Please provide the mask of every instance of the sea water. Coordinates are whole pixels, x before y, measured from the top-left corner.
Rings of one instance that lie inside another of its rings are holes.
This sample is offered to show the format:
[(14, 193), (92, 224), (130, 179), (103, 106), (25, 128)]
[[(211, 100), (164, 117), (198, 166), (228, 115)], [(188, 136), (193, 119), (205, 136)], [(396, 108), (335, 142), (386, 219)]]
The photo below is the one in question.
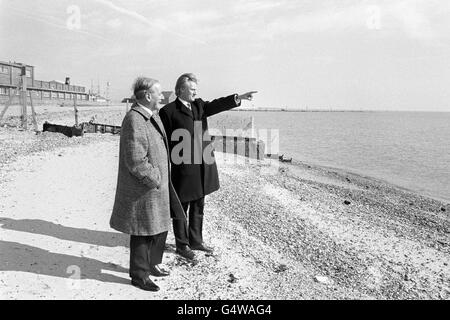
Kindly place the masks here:
[(424, 112), (272, 112), (230, 111), (211, 118), (213, 123), (229, 116), (247, 118), (253, 117), (256, 129), (279, 129), (279, 153), (297, 160), (315, 164), (333, 167), (380, 179), (427, 196), (450, 202), (450, 113)]

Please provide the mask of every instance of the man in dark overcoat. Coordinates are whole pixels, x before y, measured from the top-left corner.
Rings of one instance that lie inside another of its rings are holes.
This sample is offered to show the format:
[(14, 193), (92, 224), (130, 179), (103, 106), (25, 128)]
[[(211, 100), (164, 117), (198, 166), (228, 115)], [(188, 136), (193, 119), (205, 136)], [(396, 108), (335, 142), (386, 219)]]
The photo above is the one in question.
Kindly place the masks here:
[(171, 216), (180, 219), (184, 219), (184, 212), (170, 178), (170, 170), (168, 142), (163, 125), (158, 114), (159, 104), (163, 98), (161, 87), (158, 81), (140, 76), (133, 85), (136, 102), (124, 118), (121, 129), (118, 178), (114, 207), (110, 221), (110, 225), (113, 229), (130, 235), (130, 264), (129, 273), (133, 285), (147, 291), (156, 291), (160, 288), (150, 279), (150, 275), (158, 277), (167, 276), (168, 272), (160, 267), (170, 222)]
[(163, 107), (160, 111), (160, 115), (169, 139), (172, 169), (172, 178), (173, 184), (184, 209), (186, 219), (173, 219), (173, 227), (176, 243), (176, 252), (187, 259), (195, 259), (194, 250), (213, 252), (212, 248), (207, 246), (203, 241), (203, 221), (205, 196), (219, 189), (219, 181), (217, 168), (214, 158), (214, 152), (208, 132), (207, 118), (218, 113), (240, 106), (242, 99), (251, 100), (255, 91), (249, 92), (242, 95), (235, 94), (208, 102), (196, 98), (197, 92), (197, 77), (192, 74), (183, 74), (177, 81), (175, 89), (177, 99)]

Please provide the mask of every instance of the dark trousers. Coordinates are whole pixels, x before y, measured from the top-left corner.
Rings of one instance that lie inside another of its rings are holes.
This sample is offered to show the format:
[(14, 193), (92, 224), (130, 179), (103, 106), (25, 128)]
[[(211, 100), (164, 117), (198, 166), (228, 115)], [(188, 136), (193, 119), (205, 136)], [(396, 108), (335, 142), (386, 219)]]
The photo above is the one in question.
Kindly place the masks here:
[(157, 235), (149, 236), (135, 236), (131, 235), (130, 240), (130, 263), (129, 274), (131, 278), (145, 278), (149, 273), (149, 269), (151, 265), (157, 265), (161, 263), (165, 246), (167, 236), (168, 232), (164, 232)]
[(177, 219), (173, 219), (173, 229), (177, 247), (184, 245), (195, 246), (199, 245), (203, 243), (202, 229), (203, 225), (204, 201), (204, 197), (194, 201), (182, 203), (183, 208), (186, 216), (186, 220)]

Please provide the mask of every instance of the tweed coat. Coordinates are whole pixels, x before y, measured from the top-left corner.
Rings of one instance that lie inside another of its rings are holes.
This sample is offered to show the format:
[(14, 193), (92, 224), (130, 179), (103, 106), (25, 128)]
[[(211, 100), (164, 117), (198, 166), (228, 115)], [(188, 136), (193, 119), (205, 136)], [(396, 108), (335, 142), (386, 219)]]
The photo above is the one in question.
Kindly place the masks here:
[(149, 236), (168, 231), (171, 217), (184, 218), (185, 216), (180, 202), (173, 187), (170, 177), (170, 166), (168, 158), (168, 145), (163, 126), (158, 116), (152, 116), (139, 105), (134, 104), (123, 120), (121, 129), (118, 178), (114, 205), (109, 225), (114, 229), (127, 234), (139, 236)]
[[(219, 189), (219, 180), (217, 168), (214, 158), (214, 151), (208, 131), (208, 126), (207, 117), (229, 110), (238, 106), (236, 103), (236, 95), (232, 95), (227, 97), (214, 100), (210, 102), (206, 102), (201, 99), (197, 99), (191, 103), (192, 112), (178, 99), (164, 106), (160, 111), (160, 116), (169, 140), (172, 168), (171, 178), (176, 191), (181, 202), (187, 202), (197, 200)], [(172, 152), (175, 146), (181, 142), (180, 139), (171, 142), (173, 133), (178, 129), (186, 129), (190, 135), (190, 154), (191, 158), (190, 163), (183, 162), (179, 163), (174, 162)], [(212, 163), (204, 162), (203, 153), (210, 153), (212, 158)], [(195, 150), (195, 140), (203, 142), (196, 144), (202, 146), (200, 150)], [(201, 153), (198, 157), (201, 160), (196, 162), (194, 158), (196, 153)]]

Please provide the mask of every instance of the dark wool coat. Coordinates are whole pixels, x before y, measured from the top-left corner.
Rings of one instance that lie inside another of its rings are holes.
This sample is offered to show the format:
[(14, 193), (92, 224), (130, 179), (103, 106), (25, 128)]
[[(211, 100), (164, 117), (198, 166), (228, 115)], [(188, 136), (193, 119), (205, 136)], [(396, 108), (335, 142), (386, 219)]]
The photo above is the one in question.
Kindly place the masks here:
[[(206, 102), (201, 99), (197, 99), (191, 104), (192, 112), (178, 99), (162, 108), (160, 111), (160, 116), (169, 140), (172, 168), (172, 178), (173, 184), (181, 202), (187, 202), (199, 199), (219, 189), (219, 180), (217, 168), (214, 158), (214, 152), (208, 130), (207, 118), (218, 113), (237, 107), (235, 94), (227, 97), (214, 100), (210, 102)], [(178, 134), (172, 135), (179, 129), (184, 129), (188, 131), (190, 135), (190, 154), (186, 156), (190, 159), (190, 163), (176, 161), (172, 152), (174, 148), (179, 153), (185, 156), (184, 151), (180, 152), (177, 146), (183, 140), (179, 137), (172, 141)], [(207, 154), (212, 161), (204, 161), (203, 154)], [(194, 146), (202, 146), (197, 148)]]
[(110, 226), (116, 230), (130, 235), (147, 236), (154, 235), (168, 231), (171, 217), (184, 218), (185, 216), (180, 202), (170, 179), (170, 169), (168, 157), (168, 144), (161, 121), (158, 116), (152, 116), (139, 105), (134, 104), (123, 120), (121, 129), (118, 178), (114, 207), (110, 221)]

